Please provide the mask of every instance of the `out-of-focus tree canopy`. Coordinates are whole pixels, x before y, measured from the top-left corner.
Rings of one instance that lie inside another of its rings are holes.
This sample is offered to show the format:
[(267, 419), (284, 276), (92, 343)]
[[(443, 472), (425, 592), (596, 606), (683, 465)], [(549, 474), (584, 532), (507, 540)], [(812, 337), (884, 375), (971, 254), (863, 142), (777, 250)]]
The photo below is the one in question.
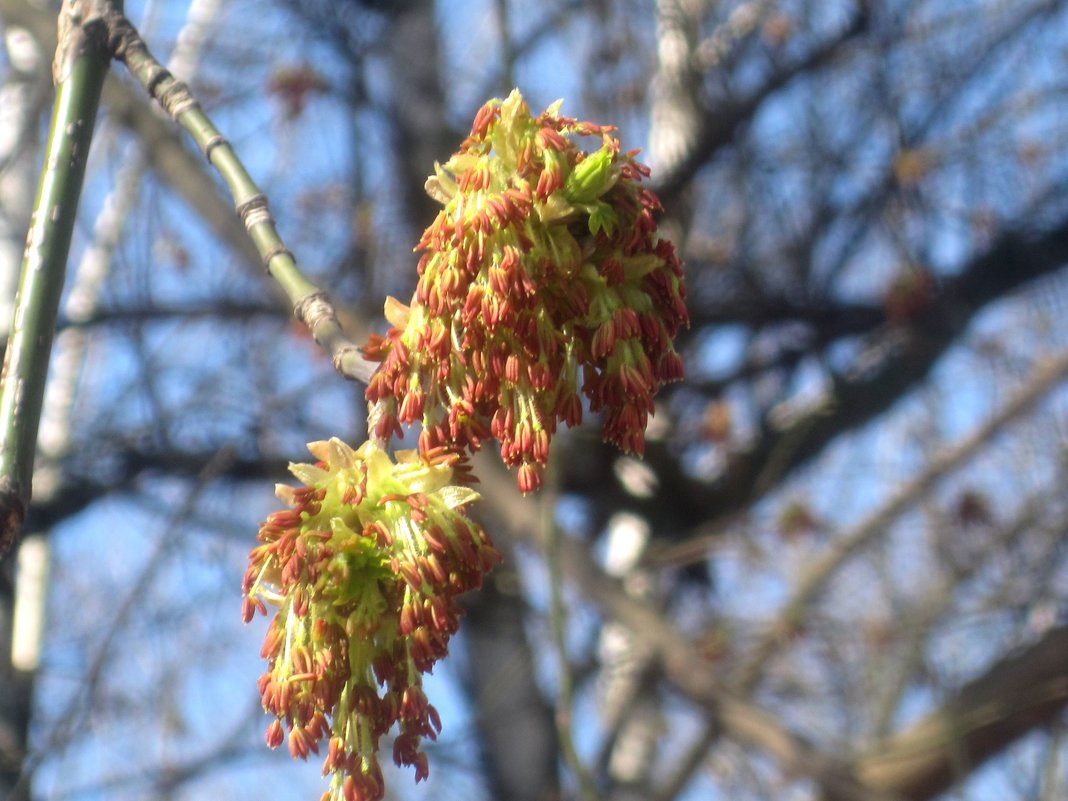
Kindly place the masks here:
[[(640, 147), (666, 211), (660, 223), (685, 258), (691, 326), (680, 342), (688, 377), (660, 394), (643, 462), (601, 443), (596, 419), (558, 437), (543, 492), (524, 498), (496, 459), (479, 457), (480, 517), (506, 559), (483, 591), (468, 598), (463, 630), (427, 688), (444, 721), (426, 786), (387, 771), (390, 797), (516, 801), (728, 798), (825, 801), (1062, 800), (1068, 792), (1068, 508), (1068, 82), (1068, 4), (1057, 0), (591, 0), (362, 0), (193, 0), (188, 3), (128, 2), (125, 9), (154, 50), (193, 89), (264, 188), (288, 245), (317, 284), (329, 289), (354, 340), (381, 330), (385, 295), (409, 297), (415, 280), (415, 242), (438, 208), (422, 189), (426, 176), (459, 145), (478, 106), (518, 85), (536, 112), (562, 96), (565, 114), (617, 126), (624, 148)], [(0, 798), (83, 799), (318, 798), (319, 770), (265, 749), (256, 685), (262, 627), (240, 625), (240, 580), (260, 519), (277, 505), (271, 490), (310, 440), (366, 438), (362, 387), (344, 381), (289, 314), (203, 158), (117, 67), (109, 80), (80, 215), (46, 406), (22, 571), (10, 554), (0, 584)], [(50, 108), (55, 10), (27, 0), (0, 0), (0, 305), (8, 317)], [(50, 562), (41, 654), (8, 656), (16, 594), (30, 584), (42, 552)]]

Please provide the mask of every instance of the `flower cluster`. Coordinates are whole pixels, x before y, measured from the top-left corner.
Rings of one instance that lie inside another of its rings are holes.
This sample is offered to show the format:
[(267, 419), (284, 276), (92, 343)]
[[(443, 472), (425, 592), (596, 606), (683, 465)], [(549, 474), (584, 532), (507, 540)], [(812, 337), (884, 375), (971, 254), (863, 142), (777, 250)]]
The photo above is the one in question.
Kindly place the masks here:
[[(382, 410), (376, 433), (382, 440), (402, 431), (401, 424), (421, 423), (420, 450), (440, 448), (477, 450), (485, 439), (497, 438), (504, 462), (518, 468), (518, 485), (525, 492), (537, 489), (557, 423), (576, 424), (583, 418), (583, 394), (593, 412), (603, 411), (603, 437), (628, 452), (642, 453), (646, 425), (660, 384), (682, 378), (682, 362), (672, 343), (678, 329), (688, 322), (680, 263), (670, 242), (658, 238), (654, 215), (660, 203), (640, 182), (649, 172), (610, 135), (613, 129), (561, 116), (558, 103), (535, 117), (515, 90), (505, 100), (491, 100), (477, 113), (470, 136), (427, 183), (428, 192), (445, 206), (421, 238), (418, 286), (410, 307), (391, 300), (386, 311), (393, 327), (385, 337), (373, 337), (363, 352), (382, 364), (367, 387), (367, 398)], [(592, 153), (580, 148), (575, 138), (592, 138), (601, 145)]]
[(271, 605), (278, 607), (261, 649), (269, 668), (258, 681), (264, 708), (276, 717), (266, 731), (267, 744), (277, 748), (287, 737), (291, 755), (303, 758), (327, 744), (323, 770), (334, 775), (323, 801), (378, 801), (385, 791), (377, 757), (379, 739), (399, 723), (393, 749), (395, 763), (415, 766), (417, 782), (428, 775), (426, 754), (418, 750), (423, 737), (434, 739), (442, 724), (423, 692), (420, 677), (446, 654), (448, 641), (458, 627), (458, 594), (480, 586), (484, 575), (500, 558), (483, 531), (463, 514), (465, 505), (479, 496), (468, 487), (452, 485), (455, 453), (399, 451), (396, 462), (371, 442), (354, 451), (338, 439), (308, 445), (318, 464), (291, 464), (291, 472), (306, 485), (298, 489), (280, 485), (276, 493), (291, 508), (271, 514), (263, 524), (243, 582), (245, 622)]

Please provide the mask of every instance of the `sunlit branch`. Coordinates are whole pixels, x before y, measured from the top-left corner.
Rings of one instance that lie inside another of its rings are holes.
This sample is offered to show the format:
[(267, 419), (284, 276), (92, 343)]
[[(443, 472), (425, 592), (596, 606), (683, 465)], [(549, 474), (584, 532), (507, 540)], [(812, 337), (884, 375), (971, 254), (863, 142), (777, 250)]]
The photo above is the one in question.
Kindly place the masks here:
[(1068, 350), (1040, 363), (1025, 386), (992, 417), (955, 446), (933, 459), (929, 465), (855, 527), (832, 543), (800, 573), (801, 577), (791, 597), (780, 609), (776, 618), (768, 627), (734, 677), (733, 684), (745, 690), (752, 688), (759, 678), (767, 661), (796, 628), (808, 607), (822, 594), (834, 573), (856, 553), (886, 531), (897, 518), (913, 507), (917, 500), (928, 492), (947, 474), (961, 466), (1006, 425), (1029, 411), (1054, 388), (1068, 377)]
[(564, 597), (564, 580), (560, 561), (562, 557), (559, 545), (563, 535), (554, 518), (554, 511), (557, 500), (555, 492), (545, 488), (540, 505), (540, 520), (541, 536), (546, 546), (545, 556), (548, 568), (550, 587), (550, 623), (555, 656), (558, 687), (558, 697), (555, 712), (558, 739), (564, 760), (578, 782), (582, 801), (596, 801), (598, 796), (590, 772), (583, 763), (576, 748), (573, 736), (574, 684), (568, 657), (567, 640), (567, 615)]
[[(822, 752), (780, 723), (770, 714), (749, 701), (731, 692), (719, 681), (712, 666), (682, 632), (654, 608), (631, 596), (596, 564), (586, 544), (564, 535), (558, 539), (560, 565), (565, 578), (582, 592), (600, 611), (604, 618), (619, 621), (650, 647), (666, 679), (687, 698), (708, 711), (727, 736), (774, 757), (785, 772), (792, 775), (810, 777), (829, 792), (836, 801), (887, 801), (888, 796), (870, 792), (852, 777), (845, 765), (832, 756)], [(536, 507), (516, 502), (518, 493), (503, 473), (479, 469), (485, 501), (507, 511), (507, 520), (514, 534), (536, 538), (542, 533), (536, 517)], [(476, 466), (488, 460), (476, 458)], [(545, 549), (548, 543), (538, 542)]]
[[(923, 801), (944, 792), (960, 778), (960, 765), (967, 765), (971, 770), (1027, 732), (1057, 719), (1068, 704), (1068, 627), (1062, 626), (1050, 630), (1036, 643), (1015, 656), (997, 663), (985, 673), (969, 683), (931, 714), (884, 741), (855, 763), (855, 772), (868, 786), (894, 792), (916, 801)], [(836, 797), (828, 793), (823, 801), (836, 801)]]
[[(984, 540), (980, 551), (972, 555), (968, 563), (957, 568), (944, 586), (932, 591), (910, 605), (903, 615), (898, 615), (898, 628), (906, 638), (902, 648), (903, 654), (891, 676), (879, 682), (873, 728), (880, 743), (891, 734), (890, 724), (908, 687), (909, 677), (915, 676), (923, 657), (925, 645), (938, 621), (942, 620), (953, 599), (953, 591), (989, 564), (989, 560), (1010, 552), (1013, 544), (1040, 521), (1042, 514), (1049, 512), (1049, 498), (1041, 493), (1037, 493), (1023, 505), (1016, 518)], [(670, 801), (679, 794), (703, 764), (722, 733), (722, 726), (711, 720), (677, 763), (668, 781), (656, 796), (656, 801)], [(858, 764), (869, 765), (873, 775), (891, 775), (898, 779), (908, 775), (918, 762), (933, 775), (939, 772), (939, 762), (952, 747), (940, 742), (923, 760), (914, 760), (914, 755), (903, 755), (904, 748), (898, 748), (896, 769), (893, 760), (881, 761), (880, 749), (874, 749), (862, 758)], [(917, 744), (917, 751), (927, 747), (918, 745), (919, 735), (898, 734), (893, 742), (909, 741)], [(981, 721), (990, 728), (1002, 721), (998, 718)], [(1058, 481), (1065, 480), (1062, 472)]]
[(295, 316), (309, 328), (317, 342), (327, 351), (339, 373), (352, 380), (366, 382), (376, 366), (364, 359), (357, 345), (348, 338), (337, 319), (336, 311), (324, 292), (314, 285), (300, 270), (293, 255), (283, 242), (268, 207), (267, 199), (253, 180), (231, 146), (214, 125), (185, 84), (178, 80), (152, 56), (140, 35), (126, 18), (116, 11), (108, 16), (108, 30), (115, 57), (122, 61), (169, 116), (192, 136), (209, 162), (220, 174), (234, 199), (237, 211), (267, 270), (283, 289), (293, 306)]
[(30, 499), (34, 457), (57, 314), (78, 203), (103, 82), (109, 63), (98, 13), (91, 2), (67, 2), (59, 17), (59, 37), (53, 73), (57, 89), (49, 137), (23, 263), (6, 352), (0, 396), (0, 554), (17, 541)]
[[(1049, 497), (1041, 493), (1036, 493), (1022, 507), (1019, 513), (1010, 523), (999, 527), (985, 539), (976, 553), (970, 555), (965, 564), (955, 564), (949, 576), (938, 586), (909, 604), (899, 617), (904, 638), (901, 657), (885, 679), (880, 680), (874, 710), (872, 728), (878, 738), (884, 738), (891, 733), (894, 716), (898, 713), (909, 689), (909, 680), (921, 671), (928, 647), (940, 621), (945, 619), (955, 599), (954, 590), (965, 584), (998, 558), (1012, 552), (1014, 544), (1023, 541), (1025, 534), (1041, 524), (1042, 517), (1050, 512)], [(1063, 470), (1059, 475), (1058, 483), (1065, 481), (1068, 477)]]

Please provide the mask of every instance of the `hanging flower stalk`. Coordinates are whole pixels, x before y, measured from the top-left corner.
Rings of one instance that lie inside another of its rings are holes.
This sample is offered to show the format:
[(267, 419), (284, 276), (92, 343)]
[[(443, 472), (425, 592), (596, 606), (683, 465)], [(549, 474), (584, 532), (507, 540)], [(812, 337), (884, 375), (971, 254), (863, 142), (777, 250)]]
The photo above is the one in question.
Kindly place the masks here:
[(427, 756), (418, 749), (423, 738), (434, 739), (442, 727), (438, 714), (423, 692), (421, 678), (444, 655), (461, 613), (456, 597), (480, 586), (484, 575), (500, 558), (481, 528), (467, 518), (463, 509), (479, 495), (468, 487), (452, 485), (456, 454), (399, 452), (395, 461), (370, 442), (355, 451), (337, 439), (308, 445), (318, 464), (292, 464), (290, 470), (305, 485), (297, 489), (279, 484), (277, 494), (290, 508), (270, 515), (259, 530), (260, 545), (252, 551), (243, 585), (245, 622), (271, 605), (277, 608), (261, 649), (269, 667), (258, 682), (264, 708), (276, 717), (265, 733), (268, 745), (278, 747), (285, 739), (293, 757), (305, 758), (327, 744), (322, 772), (334, 775), (322, 801), (377, 801), (385, 794), (377, 753), (380, 739), (399, 723), (392, 754), (397, 765), (414, 765), (417, 782), (428, 775)]
[[(419, 280), (410, 307), (391, 299), (386, 306), (392, 328), (385, 337), (373, 337), (363, 353), (382, 364), (369, 383), (366, 397), (382, 409), (376, 434), (383, 439), (402, 432), (401, 424), (421, 423), (420, 450), (445, 448), (475, 451), (489, 437), (499, 440), (504, 463), (518, 467), (517, 483), (524, 493), (538, 488), (558, 422), (575, 425), (582, 420), (584, 395), (592, 412), (603, 411), (603, 437), (625, 451), (641, 454), (654, 395), (663, 383), (680, 379), (684, 369), (672, 342), (680, 327), (688, 323), (680, 263), (670, 242), (659, 238), (654, 217), (660, 202), (641, 182), (649, 172), (611, 136), (612, 128), (560, 116), (558, 102), (535, 118), (517, 90), (504, 100), (491, 100), (477, 113), (470, 136), (427, 183), (428, 192), (445, 206), (420, 240)], [(593, 138), (601, 146), (591, 154), (581, 149), (576, 139)]]

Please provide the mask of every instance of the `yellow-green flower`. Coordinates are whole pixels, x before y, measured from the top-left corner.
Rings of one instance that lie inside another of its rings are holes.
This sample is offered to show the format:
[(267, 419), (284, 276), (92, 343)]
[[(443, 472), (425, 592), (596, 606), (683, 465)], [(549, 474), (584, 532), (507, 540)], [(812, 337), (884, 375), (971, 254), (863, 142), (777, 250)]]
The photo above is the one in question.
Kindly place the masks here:
[[(420, 449), (444, 447), (475, 450), (490, 436), (500, 442), (503, 461), (519, 467), (518, 484), (524, 492), (536, 489), (558, 422), (574, 425), (581, 420), (584, 394), (592, 411), (604, 411), (603, 436), (626, 451), (642, 452), (652, 399), (662, 383), (682, 378), (682, 365), (672, 340), (687, 320), (680, 263), (670, 242), (658, 238), (654, 215), (660, 203), (640, 182), (649, 172), (611, 136), (612, 129), (562, 116), (557, 102), (535, 118), (517, 90), (506, 99), (489, 101), (477, 114), (469, 138), (427, 182), (428, 192), (444, 206), (420, 241), (419, 281), (410, 308), (391, 300), (387, 312), (393, 327), (385, 337), (374, 337), (364, 352), (383, 363), (368, 386), (367, 397), (384, 410), (376, 434), (384, 438), (401, 431), (401, 424), (422, 423)], [(590, 137), (599, 145), (592, 153), (582, 149), (579, 142)]]
[(264, 709), (277, 717), (267, 729), (267, 744), (276, 748), (286, 737), (292, 756), (305, 758), (327, 740), (324, 771), (334, 775), (324, 800), (377, 801), (384, 791), (377, 755), (379, 739), (399, 723), (394, 746), (395, 762), (415, 766), (417, 782), (428, 775), (427, 756), (418, 750), (422, 738), (435, 738), (441, 727), (439, 716), (422, 691), (421, 678), (447, 651), (448, 639), (457, 630), (460, 611), (455, 596), (481, 585), (482, 578), (499, 557), (483, 531), (465, 516), (465, 506), (479, 497), (470, 487), (452, 484), (457, 455), (443, 452), (399, 451), (395, 460), (370, 441), (355, 450), (336, 438), (307, 446), (319, 462), (289, 466), (304, 487), (279, 486), (276, 493), (290, 508), (270, 515), (260, 528), (259, 545), (251, 553), (243, 585), (245, 622), (270, 605), (277, 607), (261, 651), (269, 666), (258, 682)]

